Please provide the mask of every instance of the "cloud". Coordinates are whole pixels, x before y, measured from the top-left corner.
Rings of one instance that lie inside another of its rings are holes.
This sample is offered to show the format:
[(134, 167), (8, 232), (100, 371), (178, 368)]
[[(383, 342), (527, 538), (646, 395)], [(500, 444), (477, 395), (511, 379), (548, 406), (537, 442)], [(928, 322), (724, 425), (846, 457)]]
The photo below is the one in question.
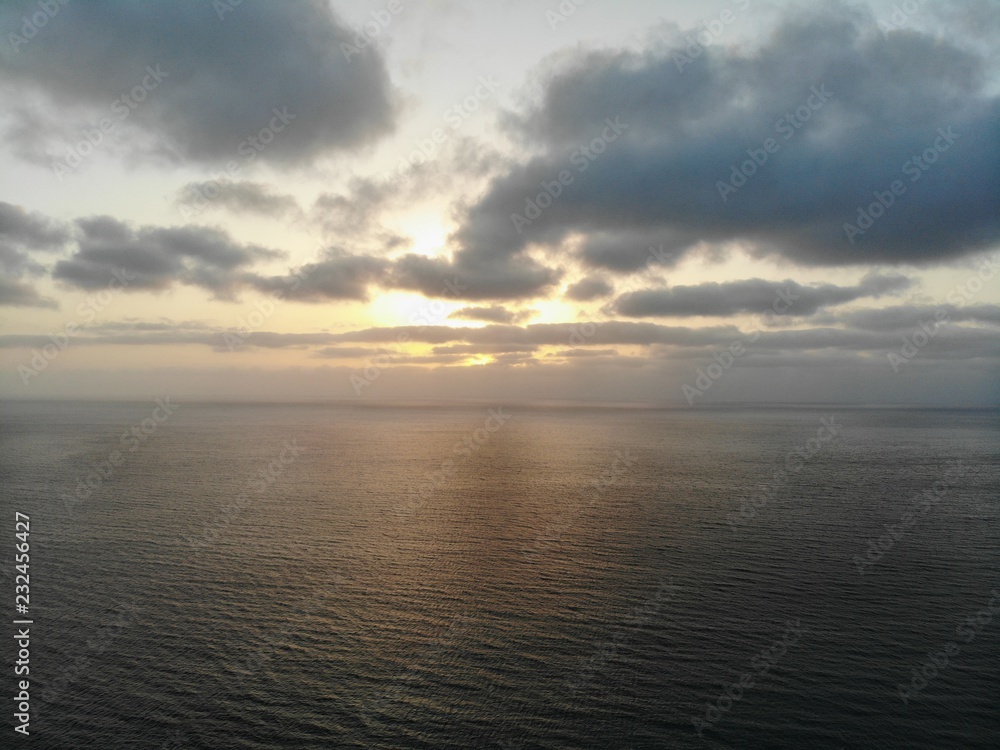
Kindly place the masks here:
[(744, 313), (780, 312), (784, 315), (795, 317), (809, 316), (826, 307), (869, 297), (877, 297), (902, 291), (910, 287), (911, 282), (907, 277), (869, 274), (855, 286), (847, 287), (828, 284), (803, 285), (789, 279), (779, 282), (757, 279), (643, 290), (627, 293), (617, 298), (611, 306), (614, 312), (631, 317), (729, 316)]
[(553, 323), (522, 326), (504, 325), (489, 325), (478, 328), (455, 328), (448, 326), (411, 326), (372, 328), (337, 334), (336, 340), (346, 342), (395, 342), (405, 336), (410, 342), (437, 344), (463, 342), (479, 345), (511, 344), (545, 346), (566, 346), (580, 337), (593, 346), (618, 344), (696, 346), (726, 345), (742, 335), (736, 326), (718, 326), (694, 328), (622, 321), (608, 321), (599, 323)]
[(62, 248), (70, 236), (68, 227), (36, 212), (30, 212), (12, 204), (0, 201), (0, 268), (4, 275), (0, 280), (0, 306), (58, 308), (56, 301), (42, 295), (30, 284), (22, 280), (25, 276), (39, 276), (45, 273), (45, 267), (32, 258), (32, 251), (53, 252)]
[(63, 246), (70, 236), (69, 228), (63, 224), (36, 212), (30, 212), (12, 204), (0, 201), (0, 243), (38, 250), (55, 250)]
[(313, 356), (325, 359), (360, 359), (374, 357), (384, 352), (384, 350), (360, 347), (325, 347), (316, 351)]
[(259, 291), (280, 296), (284, 299), (304, 302), (319, 303), (334, 300), (367, 300), (369, 287), (383, 279), (389, 267), (387, 260), (364, 255), (353, 255), (340, 248), (328, 248), (317, 262), (307, 264), (287, 275), (266, 277), (251, 275), (244, 277), (248, 283)]
[(344, 194), (324, 193), (316, 199), (312, 212), (318, 223), (329, 232), (340, 234), (354, 234), (369, 231), (375, 223), (379, 213), (395, 195), (400, 187), (391, 181), (380, 181), (363, 178), (351, 178)]
[(14, 279), (0, 278), (0, 306), (35, 307), (57, 309), (58, 305), (55, 300), (41, 296), (35, 288), (23, 282)]
[(854, 328), (876, 331), (897, 331), (916, 328), (922, 322), (930, 324), (937, 319), (939, 315), (945, 315), (947, 321), (952, 323), (969, 322), (1000, 326), (1000, 306), (987, 304), (958, 307), (950, 304), (943, 305), (905, 305), (876, 309), (856, 310), (839, 315), (838, 319)]
[(525, 299), (541, 296), (557, 283), (561, 274), (558, 270), (548, 269), (529, 257), (485, 257), (475, 252), (460, 250), (451, 260), (408, 254), (398, 259), (394, 266), (391, 284), (396, 288), (420, 292), (429, 297), (453, 296), (464, 300)]
[[(580, 324), (491, 325), (480, 328), (454, 328), (447, 326), (409, 326), (372, 328), (341, 333), (288, 333), (256, 331), (245, 345), (249, 348), (314, 351), (313, 356), (328, 359), (349, 359), (387, 353), (380, 345), (391, 345), (389, 364), (440, 364), (463, 361), (475, 355), (491, 355), (496, 362), (511, 364), (541, 364), (531, 355), (542, 347), (559, 347), (557, 357), (569, 360), (633, 367), (669, 364), (685, 377), (699, 362), (712, 361), (712, 354), (740, 341), (747, 347), (747, 354), (738, 360), (738, 368), (750, 363), (755, 367), (779, 368), (809, 366), (835, 361), (868, 368), (875, 359), (885, 363), (887, 352), (900, 350), (906, 334), (913, 334), (914, 327), (895, 330), (872, 330), (821, 328), (761, 332), (753, 336), (733, 326), (692, 328), (618, 321)], [(158, 323), (144, 328), (133, 321), (121, 328), (83, 329), (73, 338), (74, 346), (151, 346), (206, 345), (220, 353), (229, 351), (222, 331), (210, 331), (200, 324), (179, 324), (172, 330), (160, 328)], [(947, 325), (941, 326), (913, 363), (923, 368), (936, 361), (966, 361), (970, 368), (995, 368), (1000, 358), (1000, 329)], [(0, 348), (39, 348), (51, 342), (46, 335), (0, 334)], [(435, 345), (431, 356), (397, 351), (400, 341)], [(621, 356), (611, 347), (634, 346), (647, 349), (643, 356)], [(583, 339), (582, 346), (564, 349), (579, 342), (581, 329), (593, 334)]]
[(397, 365), (439, 365), (456, 364), (465, 361), (469, 357), (452, 355), (394, 355), (391, 361)]
[[(532, 146), (532, 155), (493, 181), (483, 197), (469, 209), (456, 238), (477, 260), (510, 259), (536, 243), (558, 248), (577, 235), (582, 260), (591, 265), (629, 273), (646, 265), (650, 243), (678, 257), (709, 246), (738, 242), (758, 255), (779, 256), (806, 265), (929, 264), (988, 248), (1000, 240), (1000, 141), (996, 137), (1000, 100), (990, 85), (991, 63), (945, 25), (933, 35), (907, 29), (883, 35), (869, 13), (837, 2), (791, 13), (761, 45), (711, 45), (698, 57), (685, 62), (683, 36), (662, 38), (641, 51), (607, 50), (566, 52), (542, 71), (541, 98), (508, 121)], [(512, 214), (527, 215), (527, 201), (543, 194), (564, 169), (574, 180), (543, 199), (547, 205), (529, 225), (515, 225)], [(881, 195), (890, 205), (857, 237), (844, 230)], [(603, 148), (597, 141), (608, 133), (608, 120), (626, 128), (619, 139)], [(749, 159), (749, 176), (731, 177)], [(718, 186), (731, 180), (739, 186), (727, 193)], [(896, 181), (904, 192), (883, 197)], [(594, 144), (592, 160), (579, 155)]]
[(534, 344), (454, 344), (446, 346), (437, 346), (432, 349), (435, 354), (495, 354), (528, 353), (535, 352), (539, 347)]
[[(899, 351), (904, 342), (901, 332), (881, 332), (861, 331), (827, 328), (780, 331), (763, 333), (753, 347), (754, 355), (772, 355), (774, 366), (782, 366), (784, 356), (789, 352), (830, 350), (886, 352)], [(956, 326), (941, 327), (927, 347), (920, 350), (920, 359), (971, 359), (984, 358), (997, 359), (1000, 354), (1000, 332), (985, 329)]]
[(127, 290), (163, 290), (178, 283), (199, 286), (210, 290), (221, 296), (229, 296), (239, 285), (239, 272), (257, 262), (281, 257), (281, 253), (255, 245), (239, 245), (223, 230), (199, 226), (134, 228), (111, 217), (101, 216), (76, 220), (80, 235), (77, 249), (70, 258), (58, 261), (53, 271), (52, 278), (82, 289), (92, 290), (106, 287), (120, 273), (127, 281)]
[(53, 252), (63, 247), (70, 237), (69, 227), (36, 212), (30, 212), (12, 204), (0, 201), (0, 268), (6, 274), (19, 278), (26, 274), (38, 275), (44, 272), (44, 268), (32, 259), (30, 251)]
[(151, 321), (132, 318), (125, 318), (117, 321), (107, 321), (96, 323), (91, 323), (86, 326), (87, 332), (92, 333), (146, 332), (148, 331), (173, 332), (185, 331), (190, 332), (217, 331), (217, 328), (200, 321), (177, 321), (167, 318), (162, 318), (157, 321)]
[[(371, 286), (393, 287), (393, 261), (332, 246), (326, 249), (316, 261), (295, 268), (282, 275), (264, 275), (254, 269), (257, 264), (285, 257), (284, 252), (252, 244), (240, 244), (222, 229), (195, 225), (176, 227), (133, 227), (110, 216), (92, 216), (75, 220), (75, 232), (39, 214), (28, 214), (7, 203), (0, 203), (0, 267), (14, 277), (30, 272), (40, 275), (47, 270), (31, 258), (27, 249), (58, 250), (72, 237), (77, 245), (70, 256), (56, 262), (51, 274), (53, 279), (84, 290), (103, 289), (117, 277), (126, 291), (163, 290), (176, 285), (198, 286), (212, 291), (219, 298), (229, 298), (247, 288), (295, 301), (314, 303), (342, 300), (368, 300)], [(277, 206), (292, 206), (290, 197), (271, 193), (268, 189), (249, 183), (239, 183), (232, 199), (246, 208), (262, 200)], [(39, 296), (24, 284), (9, 284), (3, 295), (8, 304), (50, 306), (52, 301)], [(441, 297), (449, 293), (443, 281), (437, 292)]]
[(199, 206), (203, 204), (207, 207), (229, 210), (237, 214), (252, 214), (260, 216), (279, 217), (302, 212), (293, 196), (276, 192), (272, 187), (259, 182), (239, 181), (222, 183), (212, 182), (196, 182), (188, 183), (180, 189), (176, 202), (178, 206), (188, 207)]
[(413, 243), (410, 239), (382, 225), (381, 218), (389, 210), (406, 204), (403, 194), (404, 189), (399, 180), (382, 180), (354, 177), (348, 181), (344, 191), (340, 193), (323, 193), (315, 201), (308, 215), (309, 220), (319, 227), (325, 235), (335, 242), (350, 241), (355, 248), (364, 246), (381, 253), (407, 248)]
[(562, 358), (588, 358), (603, 357), (618, 356), (617, 350), (613, 349), (573, 349), (569, 350), (563, 350), (555, 353), (554, 356)]
[[(270, 124), (276, 109), (292, 119), (262, 151), (247, 145), (245, 158), (277, 163), (305, 163), (329, 151), (358, 149), (392, 130), (397, 110), (382, 56), (374, 47), (348, 59), (339, 46), (355, 36), (322, 0), (281, 3), (246, 0), (220, 17), (212, 3), (137, 3), (126, 0), (60, 4), (58, 14), (27, 44), (6, 43), (11, 33), (19, 35), (23, 16), (38, 8), (37, 3), (21, 0), (0, 5), (0, 30), (5, 41), (0, 57), (0, 76), (21, 95), (8, 99), (29, 108), (28, 99), (40, 95), (48, 102), (29, 114), (37, 120), (60, 121), (70, 112), (89, 127), (102, 116), (127, 125), (122, 130), (134, 149), (154, 140), (158, 149), (184, 161), (216, 164), (244, 157), (238, 152), (243, 142)], [(142, 84), (148, 67), (160, 72), (158, 85), (139, 103), (112, 109), (112, 103)]]
[[(110, 216), (92, 216), (75, 220), (75, 234), (39, 214), (26, 214), (7, 204), (0, 203), (0, 266), (15, 276), (27, 269), (41, 274), (45, 269), (30, 259), (24, 247), (51, 249), (59, 248), (72, 235), (77, 243), (72, 255), (55, 263), (51, 278), (84, 290), (105, 289), (116, 277), (126, 291), (164, 290), (178, 284), (206, 288), (221, 298), (232, 298), (238, 291), (249, 288), (289, 300), (314, 303), (341, 300), (368, 300), (370, 286), (387, 282), (391, 261), (330, 246), (316, 261), (288, 271), (286, 275), (264, 275), (254, 269), (257, 264), (285, 257), (285, 253), (253, 244), (239, 244), (225, 230), (195, 225), (176, 227), (143, 226), (137, 229)], [(50, 305), (51, 301), (33, 294), (29, 287), (14, 284), (7, 287), (6, 298), (24, 304)], [(235, 200), (253, 201), (263, 197), (282, 198), (252, 187)]]
[[(467, 345), (475, 349), (443, 353), (530, 352), (541, 346), (565, 346), (571, 344), (583, 329), (593, 333), (585, 339), (588, 346), (626, 344), (644, 346), (650, 345), (699, 346), (727, 345), (742, 334), (734, 325), (694, 328), (609, 320), (603, 323), (514, 325), (490, 325), (474, 328), (439, 325), (378, 327), (340, 333), (283, 333), (257, 330), (248, 341), (249, 345), (270, 348), (304, 348), (320, 346), (336, 347), (346, 344), (390, 344), (397, 347), (400, 341), (438, 345)], [(207, 331), (200, 327), (179, 326), (174, 330), (141, 330), (132, 323), (130, 328), (77, 339), (91, 344), (140, 345), (205, 344), (218, 347), (223, 341), (221, 331)], [(0, 346), (32, 346), (34, 341), (47, 341), (45, 336), (9, 335), (0, 337)]]
[(652, 269), (673, 267), (688, 252), (694, 250), (700, 241), (698, 233), (693, 231), (677, 232), (659, 228), (645, 229), (623, 228), (611, 231), (597, 230), (590, 231), (579, 241), (578, 256), (585, 266), (623, 273), (628, 273), (648, 268)]
[(605, 280), (594, 277), (587, 277), (571, 285), (566, 289), (565, 298), (575, 301), (582, 302), (590, 301), (610, 295), (614, 290), (613, 286)]
[(502, 306), (494, 305), (487, 307), (465, 307), (451, 313), (448, 318), (507, 324), (522, 322), (534, 315), (536, 311), (511, 311)]

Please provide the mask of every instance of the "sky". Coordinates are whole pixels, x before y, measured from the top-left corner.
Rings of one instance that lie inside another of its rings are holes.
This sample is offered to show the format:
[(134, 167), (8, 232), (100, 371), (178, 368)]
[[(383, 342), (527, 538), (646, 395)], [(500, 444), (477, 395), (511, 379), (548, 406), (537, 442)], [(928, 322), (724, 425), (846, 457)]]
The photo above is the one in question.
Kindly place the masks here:
[(0, 399), (46, 398), (384, 402), (444, 399), (623, 402), (701, 406), (728, 402), (995, 405), (1000, 401), (1000, 7), (997, 0), (874, 2), (507, 0), (484, 2), (188, 0), (154, 3), (37, 0), (0, 3)]

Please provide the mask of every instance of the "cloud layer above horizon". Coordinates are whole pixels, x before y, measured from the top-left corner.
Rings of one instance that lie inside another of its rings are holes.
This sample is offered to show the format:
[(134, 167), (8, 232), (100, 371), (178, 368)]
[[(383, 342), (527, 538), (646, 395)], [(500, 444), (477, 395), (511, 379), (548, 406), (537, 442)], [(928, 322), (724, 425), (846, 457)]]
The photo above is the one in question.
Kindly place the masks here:
[[(722, 3), (695, 26), (680, 3), (622, 8), (635, 33), (615, 40), (573, 37), (614, 9), (583, 8), (563, 28), (539, 29), (499, 69), (476, 69), (476, 12), (443, 2), (421, 8), (373, 3), (367, 14), (325, 2), (215, 4), (59, 3), (18, 2), (0, 5), (1, 160), (24, 177), (0, 196), (0, 347), (8, 367), (0, 387), (25, 396), (31, 389), (20, 368), (66, 323), (80, 323), (79, 300), (92, 293), (114, 293), (126, 309), (85, 320), (58, 366), (93, 368), (83, 350), (103, 348), (126, 370), (154, 346), (189, 350), (201, 368), (231, 367), (236, 356), (253, 368), (342, 366), (345, 371), (424, 368), (487, 384), (503, 378), (565, 377), (566, 393), (587, 397), (588, 372), (619, 370), (623, 379), (601, 382), (594, 399), (621, 400), (635, 382), (668, 381), (674, 401), (699, 367), (742, 345), (732, 364), (746, 388), (718, 388), (728, 399), (756, 395), (753, 370), (835, 368), (851, 383), (912, 373), (902, 397), (932, 401), (942, 373), (968, 381), (973, 401), (996, 401), (1000, 344), (1000, 289), (993, 274), (1000, 242), (1000, 15), (984, 0), (970, 0), (895, 18), (887, 7), (848, 2), (788, 3), (770, 16), (743, 0)], [(95, 210), (49, 209), (45, 182), (60, 190), (111, 190)], [(276, 309), (241, 333), (230, 307)], [(155, 209), (126, 199), (133, 180), (155, 195)], [(903, 349), (915, 334), (928, 338), (910, 358)], [(470, 72), (462, 75), (446, 55), (465, 56)], [(463, 91), (446, 110), (439, 90)], [(311, 314), (325, 322), (302, 329)], [(870, 398), (893, 391), (880, 383)]]

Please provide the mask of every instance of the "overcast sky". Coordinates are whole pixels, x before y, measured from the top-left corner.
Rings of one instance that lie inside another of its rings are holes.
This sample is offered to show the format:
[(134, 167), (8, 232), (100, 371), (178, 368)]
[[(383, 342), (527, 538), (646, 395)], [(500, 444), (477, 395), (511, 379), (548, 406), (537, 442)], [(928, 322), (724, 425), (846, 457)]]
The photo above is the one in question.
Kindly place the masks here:
[(513, 0), (486, 2), (187, 0), (153, 3), (38, 0), (0, 4), (0, 396), (5, 398), (350, 399), (580, 400), (700, 404), (743, 402), (998, 404), (1000, 394), (1000, 6), (995, 0), (876, 2)]

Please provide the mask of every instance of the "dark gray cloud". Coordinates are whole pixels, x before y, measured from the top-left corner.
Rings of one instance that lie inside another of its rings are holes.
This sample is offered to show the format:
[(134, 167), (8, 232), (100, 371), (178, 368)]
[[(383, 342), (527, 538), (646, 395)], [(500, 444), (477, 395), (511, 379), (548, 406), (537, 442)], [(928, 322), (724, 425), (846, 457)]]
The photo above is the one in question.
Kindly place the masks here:
[(597, 230), (588, 232), (581, 242), (579, 248), (580, 259), (586, 266), (623, 273), (637, 271), (647, 268), (655, 270), (672, 267), (701, 241), (698, 232), (687, 231), (683, 232), (664, 230), (660, 228), (644, 229), (624, 228), (611, 231)]
[[(167, 227), (145, 226), (137, 229), (108, 215), (76, 219), (76, 248), (70, 256), (55, 263), (51, 278), (82, 289), (95, 290), (113, 284), (128, 291), (162, 290), (178, 284), (202, 287), (223, 298), (231, 298), (241, 290), (248, 288), (290, 300), (314, 303), (341, 300), (368, 300), (370, 286), (386, 283), (392, 264), (387, 260), (334, 247), (327, 248), (317, 261), (292, 269), (283, 275), (263, 275), (254, 269), (257, 264), (285, 257), (285, 253), (253, 244), (240, 244), (221, 229), (194, 225)], [(68, 229), (37, 214), (26, 214), (7, 204), (0, 203), (0, 266), (15, 276), (26, 269), (44, 271), (23, 248), (59, 249), (71, 235)], [(35, 296), (25, 285), (11, 285), (5, 296), (21, 305), (34, 303), (47, 306), (51, 301)], [(247, 195), (268, 196), (252, 187)]]
[[(397, 342), (403, 335), (410, 341), (442, 345), (451, 342), (480, 346), (510, 345), (559, 346), (580, 344), (589, 348), (629, 345), (659, 348), (666, 359), (711, 357), (711, 353), (738, 341), (757, 354), (773, 356), (778, 363), (786, 353), (832, 350), (867, 352), (885, 352), (899, 349), (904, 331), (868, 331), (833, 328), (818, 328), (749, 334), (733, 326), (717, 326), (694, 328), (619, 321), (608, 321), (603, 323), (543, 324), (523, 326), (494, 325), (472, 329), (460, 329), (441, 326), (377, 328), (332, 335), (337, 342), (373, 343)], [(975, 358), (1000, 356), (1000, 331), (945, 325), (935, 337), (932, 349), (940, 356)]]
[(28, 284), (17, 280), (0, 277), (0, 306), (31, 307), (37, 307), (57, 309), (58, 305), (55, 300), (42, 296), (35, 288)]
[(380, 219), (387, 211), (403, 202), (404, 186), (394, 179), (381, 180), (355, 177), (349, 180), (342, 193), (323, 193), (315, 201), (308, 215), (309, 219), (317, 226), (334, 242), (350, 241), (355, 246), (364, 245), (379, 253), (405, 249), (412, 244), (411, 240), (385, 227)]
[(31, 251), (52, 252), (61, 249), (70, 237), (69, 227), (36, 212), (30, 212), (12, 204), (0, 201), (0, 267), (5, 274), (19, 278), (25, 274), (38, 275), (44, 271), (44, 267), (37, 263), (31, 256)]
[(381, 181), (364, 178), (352, 178), (343, 194), (324, 193), (316, 199), (312, 211), (315, 220), (329, 232), (339, 234), (355, 234), (369, 231), (375, 224), (380, 213), (396, 195), (400, 187), (391, 181)]
[(280, 193), (269, 186), (259, 182), (243, 181), (220, 183), (209, 181), (189, 183), (180, 189), (176, 202), (180, 206), (192, 207), (203, 206), (228, 210), (238, 214), (251, 214), (259, 216), (279, 217), (302, 212), (293, 196)]
[(592, 277), (587, 277), (571, 285), (566, 289), (565, 298), (575, 301), (584, 302), (605, 297), (611, 294), (614, 290), (613, 286), (603, 279)]
[(354, 359), (375, 357), (384, 352), (385, 350), (361, 347), (325, 347), (316, 351), (313, 356), (325, 359)]
[[(339, 45), (352, 42), (354, 35), (322, 0), (304, 0), (288, 3), (246, 0), (222, 16), (210, 2), (137, 3), (126, 0), (61, 4), (54, 18), (26, 45), (9, 42), (9, 34), (20, 34), (23, 16), (39, 9), (37, 2), (17, 0), (0, 4), (0, 31), (4, 40), (0, 53), (0, 75), (22, 95), (7, 100), (9, 107), (29, 107), (27, 96), (40, 93), (58, 107), (83, 109), (89, 126), (104, 116), (127, 125), (134, 147), (153, 137), (158, 149), (185, 160), (214, 163), (255, 158), (270, 162), (304, 162), (328, 150), (358, 148), (389, 132), (393, 124), (396, 106), (380, 51), (372, 47), (348, 59)], [(249, 143), (242, 154), (240, 145), (273, 122), (274, 111), (285, 112), (287, 123), (262, 150)], [(152, 88), (141, 103), (111, 105), (145, 81)], [(57, 119), (44, 106), (31, 113), (37, 119)], [(147, 66), (159, 73), (155, 79), (148, 78)]]
[(555, 353), (554, 356), (562, 358), (583, 358), (606, 357), (618, 356), (617, 350), (613, 349), (573, 349), (569, 350), (563, 350)]
[[(581, 336), (586, 346), (610, 344), (696, 346), (726, 345), (743, 334), (734, 325), (697, 328), (665, 326), (651, 323), (611, 321), (602, 323), (514, 325), (489, 325), (479, 328), (468, 328), (440, 325), (381, 327), (338, 333), (281, 333), (257, 330), (248, 341), (249, 345), (270, 348), (338, 347), (347, 344), (380, 344), (398, 347), (400, 341), (438, 345), (468, 345), (470, 349), (439, 353), (446, 354), (531, 352), (541, 346), (569, 346)], [(206, 344), (219, 347), (221, 332), (204, 330), (199, 327), (143, 331), (134, 328), (78, 338), (91, 344)], [(47, 341), (45, 336), (9, 335), (0, 337), (0, 347), (33, 346), (35, 341)]]
[(435, 354), (494, 354), (527, 353), (535, 352), (539, 347), (534, 344), (518, 344), (456, 344), (445, 346), (437, 346), (432, 349)]
[(319, 303), (334, 300), (368, 300), (369, 287), (383, 279), (389, 267), (388, 261), (371, 256), (353, 255), (340, 248), (328, 248), (319, 261), (302, 266), (284, 276), (265, 277), (249, 274), (244, 277), (247, 283), (260, 291), (279, 296), (284, 299), (304, 302)]
[[(562, 56), (543, 78), (541, 100), (513, 120), (519, 133), (533, 142), (533, 156), (495, 180), (481, 200), (470, 208), (456, 239), (476, 258), (509, 259), (534, 243), (556, 246), (572, 235), (583, 235), (582, 258), (590, 264), (620, 271), (636, 270), (647, 264), (649, 243), (679, 257), (704, 243), (748, 242), (758, 253), (815, 265), (931, 263), (985, 248), (1000, 240), (1000, 102), (990, 85), (991, 64), (943, 27), (935, 36), (907, 30), (882, 35), (872, 16), (852, 5), (830, 3), (790, 14), (761, 47), (713, 45), (688, 63), (683, 60), (685, 41), (667, 38), (643, 51), (583, 51)], [(891, 204), (862, 235), (849, 237), (844, 224), (860, 222), (857, 214), (898, 182), (904, 193), (884, 199)], [(751, 176), (724, 197), (717, 186), (750, 158), (749, 150), (765, 163), (748, 167)], [(608, 119), (628, 126), (623, 135), (590, 160), (581, 150), (609, 133)], [(527, 201), (547, 191), (556, 197), (540, 197), (548, 205), (532, 219)], [(564, 169), (574, 180), (560, 189), (548, 188)], [(530, 224), (514, 224), (513, 214), (531, 218)], [(929, 148), (926, 164), (916, 163)], [(776, 150), (763, 149), (770, 138)]]
[(856, 310), (839, 315), (837, 319), (852, 327), (865, 330), (880, 331), (896, 331), (916, 328), (922, 322), (930, 324), (942, 315), (946, 316), (945, 320), (952, 323), (979, 323), (993, 325), (1000, 325), (1000, 306), (989, 304), (973, 305), (960, 307), (950, 304), (941, 305), (903, 305), (877, 309)]
[(438, 355), (393, 355), (392, 362), (397, 365), (439, 365), (456, 364), (465, 361), (469, 357), (453, 355)]
[(257, 262), (281, 257), (281, 253), (254, 245), (240, 245), (222, 230), (201, 226), (133, 228), (111, 217), (103, 216), (77, 220), (80, 235), (77, 248), (72, 256), (56, 263), (52, 278), (80, 288), (90, 290), (104, 288), (117, 278), (119, 284), (130, 290), (162, 290), (178, 283), (204, 287), (221, 296), (228, 296), (238, 287), (240, 274)]
[(736, 326), (717, 326), (694, 328), (622, 321), (607, 321), (599, 323), (558, 323), (521, 326), (503, 325), (489, 325), (479, 328), (455, 328), (448, 326), (411, 326), (376, 328), (336, 334), (338, 341), (379, 343), (399, 341), (401, 336), (406, 336), (409, 341), (434, 344), (445, 344), (451, 342), (464, 342), (479, 345), (507, 345), (566, 346), (578, 341), (589, 346), (601, 346), (625, 344), (640, 345), (658, 344), (684, 346), (726, 345), (742, 335)]
[[(15, 278), (27, 272), (42, 274), (46, 269), (34, 260), (28, 250), (54, 250), (62, 247), (71, 236), (77, 243), (72, 255), (55, 263), (51, 278), (82, 289), (95, 290), (114, 284), (129, 291), (162, 290), (178, 284), (206, 288), (219, 297), (230, 298), (243, 289), (248, 288), (290, 300), (315, 303), (340, 300), (367, 300), (371, 286), (391, 286), (391, 261), (334, 247), (327, 248), (317, 261), (292, 269), (283, 275), (264, 275), (254, 269), (257, 264), (285, 257), (285, 253), (253, 244), (240, 244), (223, 230), (202, 226), (161, 227), (145, 226), (137, 229), (110, 216), (93, 216), (75, 220), (76, 232), (39, 214), (28, 214), (8, 204), (0, 203), (0, 267)], [(9, 284), (3, 296), (10, 304), (51, 306), (51, 301), (41, 297), (24, 284)], [(282, 197), (252, 187), (242, 195), (250, 201), (269, 196), (284, 204)], [(438, 296), (448, 293), (442, 281)]]
[(536, 311), (511, 311), (500, 305), (493, 305), (486, 307), (465, 307), (451, 313), (447, 318), (497, 323), (504, 323), (509, 324), (522, 322), (534, 315)]
[(936, 14), (941, 22), (959, 29), (968, 39), (975, 39), (985, 42), (985, 46), (995, 49), (997, 35), (1000, 35), (1000, 15), (993, 0), (963, 0), (963, 2), (926, 6), (926, 10)]
[(58, 308), (57, 302), (43, 296), (30, 284), (22, 280), (26, 276), (41, 276), (45, 271), (45, 267), (32, 257), (32, 251), (53, 252), (61, 249), (70, 237), (69, 228), (38, 213), (27, 211), (12, 204), (0, 201), (0, 271), (4, 272), (0, 280), (0, 306)]
[[(753, 353), (760, 355), (771, 355), (779, 362), (787, 352), (832, 350), (888, 352), (900, 350), (906, 333), (913, 335), (914, 331), (864, 331), (816, 328), (812, 329), (779, 331), (763, 333), (753, 347)], [(940, 328), (929, 344), (920, 350), (919, 359), (957, 359), (1000, 358), (1000, 332), (986, 329), (957, 326), (945, 326)]]
[[(582, 332), (592, 333), (573, 349), (561, 349), (559, 356), (573, 360), (592, 360), (636, 366), (657, 362), (683, 363), (682, 371), (700, 361), (711, 360), (712, 354), (741, 341), (748, 351), (738, 362), (756, 362), (758, 366), (789, 367), (802, 363), (824, 361), (841, 354), (862, 353), (881, 355), (900, 350), (906, 335), (913, 334), (914, 328), (878, 331), (832, 328), (814, 328), (749, 334), (731, 326), (699, 328), (672, 327), (648, 323), (606, 322), (578, 324), (544, 324), (524, 326), (493, 325), (480, 328), (454, 328), (446, 326), (413, 326), (374, 328), (343, 333), (302, 333), (254, 332), (246, 345), (269, 349), (307, 350), (319, 347), (316, 356), (332, 359), (388, 353), (381, 345), (391, 345), (389, 351), (391, 364), (430, 364), (461, 361), (475, 354), (493, 354), (498, 361), (540, 363), (530, 355), (542, 346), (563, 346), (577, 343)], [(1000, 330), (952, 325), (943, 325), (921, 350), (913, 362), (963, 360), (994, 367), (1000, 359)], [(98, 334), (87, 330), (74, 337), (74, 346), (207, 345), (220, 352), (226, 351), (221, 331), (207, 331), (198, 325), (170, 330), (125, 330)], [(38, 348), (51, 342), (46, 335), (0, 335), (0, 348)], [(435, 344), (433, 355), (410, 355), (398, 350), (400, 341)], [(619, 357), (611, 347), (624, 345), (647, 347), (647, 357)]]
[(61, 248), (70, 238), (69, 228), (65, 225), (36, 212), (30, 212), (12, 204), (0, 201), (0, 246), (14, 246), (38, 250), (55, 250)]
[(618, 297), (610, 307), (616, 313), (630, 317), (728, 316), (743, 313), (777, 312), (792, 317), (809, 316), (826, 307), (865, 298), (876, 298), (902, 291), (910, 287), (911, 281), (904, 276), (870, 274), (854, 286), (840, 286), (828, 284), (803, 285), (789, 279), (782, 281), (770, 281), (755, 279), (634, 291)]
[(115, 321), (107, 321), (87, 324), (86, 329), (88, 333), (126, 333), (156, 331), (186, 331), (191, 332), (216, 331), (217, 328), (201, 321), (176, 321), (169, 318), (162, 318), (157, 321), (144, 320), (133, 318), (127, 318)]
[(408, 254), (399, 259), (394, 266), (391, 284), (397, 288), (420, 292), (429, 297), (453, 297), (466, 300), (525, 299), (543, 295), (558, 282), (562, 272), (547, 268), (531, 258), (523, 256), (491, 258), (462, 249), (451, 260)]

